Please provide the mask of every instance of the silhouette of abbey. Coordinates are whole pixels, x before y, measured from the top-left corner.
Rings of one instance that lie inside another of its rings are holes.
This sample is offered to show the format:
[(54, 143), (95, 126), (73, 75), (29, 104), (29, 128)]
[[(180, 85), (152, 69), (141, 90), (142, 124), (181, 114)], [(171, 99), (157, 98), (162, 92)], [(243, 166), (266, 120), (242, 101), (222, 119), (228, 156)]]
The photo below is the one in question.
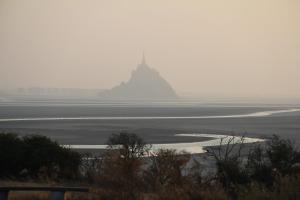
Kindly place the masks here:
[(138, 66), (132, 73), (130, 80), (127, 82), (123, 82), (119, 85), (112, 88), (112, 89), (101, 92), (99, 96), (104, 99), (111, 100), (174, 100), (179, 98), (176, 93), (170, 84), (162, 77), (160, 75), (155, 69), (151, 68), (147, 65), (146, 60), (144, 54), (143, 55), (142, 62)]

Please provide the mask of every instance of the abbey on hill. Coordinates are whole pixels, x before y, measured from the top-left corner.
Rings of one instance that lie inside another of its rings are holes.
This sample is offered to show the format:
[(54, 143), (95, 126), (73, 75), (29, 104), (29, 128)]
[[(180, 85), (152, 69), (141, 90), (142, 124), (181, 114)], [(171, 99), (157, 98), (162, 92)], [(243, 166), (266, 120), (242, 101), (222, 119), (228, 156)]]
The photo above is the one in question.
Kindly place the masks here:
[(174, 100), (179, 98), (176, 93), (170, 84), (162, 77), (160, 75), (155, 69), (149, 67), (146, 63), (144, 55), (141, 64), (138, 65), (137, 69), (133, 71), (130, 79), (127, 83), (122, 82), (120, 85), (116, 86), (109, 90), (100, 93), (100, 97), (104, 99), (115, 100)]

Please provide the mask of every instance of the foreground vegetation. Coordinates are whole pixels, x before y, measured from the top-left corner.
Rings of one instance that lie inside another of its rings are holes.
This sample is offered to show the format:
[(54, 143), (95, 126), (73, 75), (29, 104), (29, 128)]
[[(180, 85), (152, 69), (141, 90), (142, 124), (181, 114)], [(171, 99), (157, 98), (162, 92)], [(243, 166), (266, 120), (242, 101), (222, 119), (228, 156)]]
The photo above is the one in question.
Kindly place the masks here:
[[(64, 147), (46, 137), (37, 135), (22, 137), (12, 134), (1, 133), (0, 138), (0, 176), (2, 180), (1, 185), (47, 184), (54, 185), (80, 185), (89, 186), (92, 191), (88, 194), (68, 194), (67, 199), (129, 200), (171, 200), (175, 199), (190, 200), (212, 199), (216, 200), (235, 199), (300, 199), (300, 153), (290, 141), (274, 136), (264, 144), (258, 144), (250, 149), (245, 147), (242, 140), (237, 144), (233, 143), (234, 137), (225, 144), (221, 143), (220, 146), (208, 149), (208, 154), (212, 157), (215, 170), (208, 174), (202, 173), (203, 169), (200, 162), (191, 155), (185, 152), (180, 152), (170, 149), (163, 149), (150, 153), (151, 145), (145, 143), (141, 138), (134, 134), (124, 133), (113, 135), (108, 139), (108, 149), (99, 156), (94, 158), (90, 155), (83, 155)], [(11, 199), (38, 199), (43, 200), (48, 198), (46, 193), (26, 194), (20, 193), (11, 195)]]

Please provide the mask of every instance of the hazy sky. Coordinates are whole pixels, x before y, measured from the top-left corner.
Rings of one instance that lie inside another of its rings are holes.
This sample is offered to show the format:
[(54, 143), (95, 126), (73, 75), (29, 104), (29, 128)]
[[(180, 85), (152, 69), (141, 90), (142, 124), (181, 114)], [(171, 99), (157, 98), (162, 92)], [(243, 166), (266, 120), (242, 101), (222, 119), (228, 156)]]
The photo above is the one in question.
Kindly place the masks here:
[(29, 87), (49, 87), (110, 88), (129, 78), (132, 71), (140, 61), (144, 49), (148, 64), (159, 71), (161, 75), (169, 81), (179, 94), (189, 96), (214, 96), (219, 97), (226, 96), (239, 97), (243, 96), (256, 97), (279, 97), (300, 98), (300, 0), (144, 0), (14, 0), (0, 0), (0, 88)]

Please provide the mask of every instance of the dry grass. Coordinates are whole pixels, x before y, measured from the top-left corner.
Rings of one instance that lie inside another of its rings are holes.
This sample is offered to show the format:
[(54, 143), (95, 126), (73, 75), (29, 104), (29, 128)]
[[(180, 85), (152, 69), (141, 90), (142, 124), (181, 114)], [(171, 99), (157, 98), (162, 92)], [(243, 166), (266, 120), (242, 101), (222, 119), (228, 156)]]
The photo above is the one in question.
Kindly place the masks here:
[[(173, 200), (177, 199), (184, 200), (225, 200), (229, 199), (227, 194), (221, 186), (217, 185), (197, 185), (183, 184), (185, 185), (168, 187), (155, 192), (146, 193), (142, 193), (135, 199), (140, 200)], [(257, 184), (239, 188), (239, 194), (237, 199), (246, 200), (250, 199), (263, 200), (295, 200), (300, 198), (300, 177), (280, 177), (277, 183), (272, 190)], [(119, 191), (112, 189), (110, 190), (97, 187), (91, 187), (89, 193), (67, 192), (65, 200), (113, 200), (111, 199), (120, 200), (127, 200)], [(11, 192), (9, 196), (9, 200), (50, 200), (50, 192), (22, 192)], [(49, 186), (49, 184), (41, 183), (26, 183), (10, 181), (0, 182), (0, 186)]]
[[(203, 199), (212, 200), (227, 200), (226, 195), (222, 189), (218, 187), (200, 188), (193, 188), (187, 185), (183, 187), (174, 187), (163, 190), (153, 193), (140, 193), (136, 199), (141, 200), (170, 200), (177, 199), (186, 200), (195, 199), (199, 200)], [(65, 200), (99, 200), (114, 199), (119, 200), (124, 199), (128, 200), (118, 191), (114, 190), (110, 190), (93, 187), (91, 187), (89, 193), (71, 192), (67, 192), (65, 196)], [(50, 192), (31, 192), (14, 191), (9, 194), (9, 200), (50, 200)], [(52, 186), (55, 184), (40, 183), (26, 182), (28, 183), (9, 181), (0, 181), (0, 186)]]

